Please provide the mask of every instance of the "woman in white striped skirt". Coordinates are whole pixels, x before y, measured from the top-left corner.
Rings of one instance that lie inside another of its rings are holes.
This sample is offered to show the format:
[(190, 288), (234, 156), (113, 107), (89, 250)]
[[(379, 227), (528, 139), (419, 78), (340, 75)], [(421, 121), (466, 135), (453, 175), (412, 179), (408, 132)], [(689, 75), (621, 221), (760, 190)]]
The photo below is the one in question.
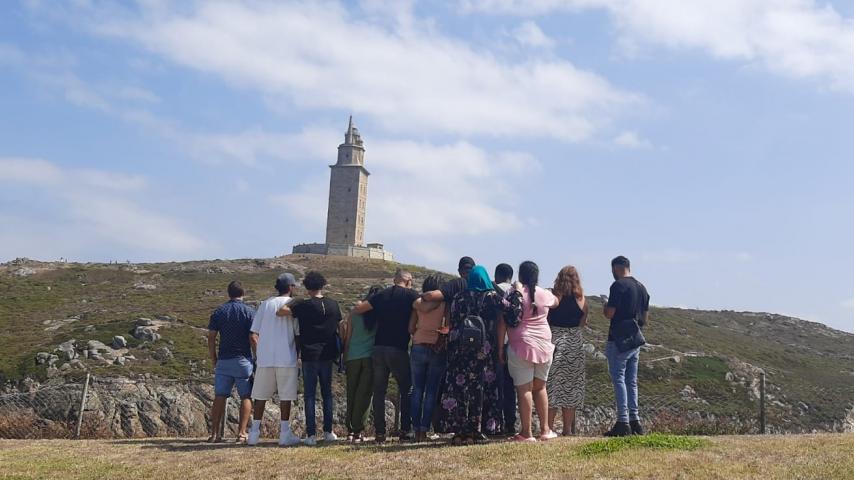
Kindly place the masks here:
[(547, 384), (547, 390), (549, 402), (549, 427), (553, 431), (558, 409), (562, 409), (563, 427), (563, 436), (576, 434), (575, 425), (576, 411), (583, 406), (585, 394), (585, 360), (582, 330), (587, 322), (588, 308), (577, 270), (574, 266), (566, 266), (558, 273), (552, 292), (561, 300), (558, 308), (550, 310), (548, 318), (552, 333), (552, 342), (555, 346), (554, 356)]

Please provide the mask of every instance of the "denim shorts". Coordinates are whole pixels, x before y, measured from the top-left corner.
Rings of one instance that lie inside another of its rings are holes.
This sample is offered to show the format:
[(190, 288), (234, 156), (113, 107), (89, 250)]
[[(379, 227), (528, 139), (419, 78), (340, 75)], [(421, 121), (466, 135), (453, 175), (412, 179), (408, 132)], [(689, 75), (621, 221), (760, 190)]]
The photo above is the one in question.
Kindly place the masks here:
[(252, 376), (253, 367), (251, 361), (244, 357), (239, 357), (230, 359), (221, 359), (216, 362), (214, 389), (216, 396), (227, 397), (231, 396), (232, 389), (236, 386), (239, 398), (250, 398), (252, 389), (250, 377)]

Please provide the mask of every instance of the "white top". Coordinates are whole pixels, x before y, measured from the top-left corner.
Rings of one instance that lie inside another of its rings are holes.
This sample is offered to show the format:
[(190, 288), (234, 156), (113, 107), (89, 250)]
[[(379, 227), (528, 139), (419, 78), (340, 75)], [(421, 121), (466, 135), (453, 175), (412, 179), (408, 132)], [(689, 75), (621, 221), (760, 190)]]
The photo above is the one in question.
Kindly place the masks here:
[(281, 317), (276, 315), (277, 310), (290, 302), (293, 298), (273, 296), (262, 302), (257, 309), (250, 331), (259, 335), (256, 353), (256, 363), (258, 367), (297, 367), (297, 353), (295, 341), (295, 320), (291, 317)]

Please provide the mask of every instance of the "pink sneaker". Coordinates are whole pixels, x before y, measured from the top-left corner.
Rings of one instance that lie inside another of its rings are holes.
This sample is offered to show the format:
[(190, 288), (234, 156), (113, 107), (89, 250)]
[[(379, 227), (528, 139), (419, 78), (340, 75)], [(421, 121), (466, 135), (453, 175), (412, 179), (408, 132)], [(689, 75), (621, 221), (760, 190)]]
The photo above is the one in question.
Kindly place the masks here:
[(549, 433), (541, 435), (539, 438), (539, 441), (548, 441), (554, 439), (558, 437), (558, 434), (553, 431), (549, 431)]
[(509, 441), (514, 442), (531, 443), (535, 443), (538, 441), (533, 437), (525, 437), (520, 434), (517, 434), (509, 439)]

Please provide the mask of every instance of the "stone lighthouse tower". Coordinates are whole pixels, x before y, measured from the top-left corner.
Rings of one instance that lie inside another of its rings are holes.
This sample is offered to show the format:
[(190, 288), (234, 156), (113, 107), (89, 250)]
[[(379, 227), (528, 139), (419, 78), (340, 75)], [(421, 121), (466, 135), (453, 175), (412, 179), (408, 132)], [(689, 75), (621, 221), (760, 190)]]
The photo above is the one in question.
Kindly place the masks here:
[(345, 140), (338, 148), (337, 164), (331, 166), (331, 172), (329, 198), (326, 237), (326, 243), (332, 245), (341, 245), (364, 246), (365, 220), (367, 197), (367, 185), (369, 173), (364, 164), (364, 158), (365, 148), (358, 130), (354, 125), (351, 115), (345, 136)]
[(336, 256), (344, 256), (394, 261), (393, 254), (385, 249), (381, 243), (365, 243), (365, 225), (367, 202), (367, 185), (369, 173), (364, 164), (365, 147), (351, 115), (343, 143), (338, 146), (337, 162), (331, 166), (331, 172), (326, 232), (326, 242), (322, 244), (316, 243), (300, 244), (293, 247), (293, 254), (316, 254)]

